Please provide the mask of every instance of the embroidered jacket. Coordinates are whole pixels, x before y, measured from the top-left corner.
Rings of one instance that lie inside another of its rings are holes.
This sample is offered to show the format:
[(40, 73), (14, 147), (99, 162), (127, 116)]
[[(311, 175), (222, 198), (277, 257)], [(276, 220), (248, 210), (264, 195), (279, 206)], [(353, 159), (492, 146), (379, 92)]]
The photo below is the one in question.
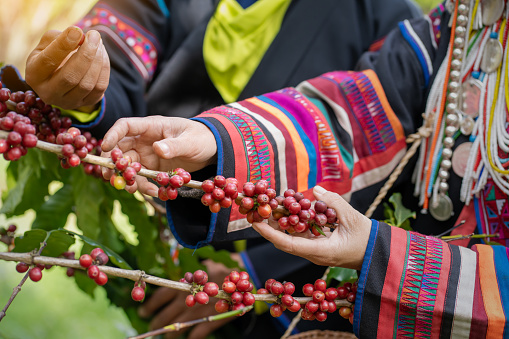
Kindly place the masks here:
[[(437, 71), (446, 54), (450, 33), (447, 24), (451, 15), (440, 6), (428, 16), (401, 23), (386, 39), (380, 52), (365, 54), (360, 61), (357, 72), (336, 71), (327, 73), (302, 83), (295, 88), (287, 88), (209, 110), (195, 118), (209, 127), (215, 135), (219, 149), (217, 173), (229, 177), (236, 177), (240, 183), (265, 179), (280, 193), (291, 187), (311, 198), (310, 189), (317, 184), (343, 195), (361, 212), (365, 211), (388, 176), (406, 151), (405, 136), (414, 132), (423, 123), (421, 117), (430, 87)], [(478, 337), (501, 338), (506, 336), (506, 308), (508, 301), (508, 252), (506, 247), (477, 244), (469, 248), (448, 244), (428, 234), (438, 234), (452, 226), (455, 221), (439, 222), (419, 212), (413, 226), (418, 232), (408, 232), (374, 221), (361, 272), (354, 314), (354, 332), (362, 338), (417, 337), (443, 338), (452, 337)], [(178, 199), (167, 204), (169, 224), (183, 245), (194, 247), (213, 242), (249, 237), (254, 233), (239, 214), (236, 206), (212, 215), (202, 206), (203, 213), (192, 217), (180, 212), (183, 206), (193, 202)], [(406, 206), (414, 210), (418, 208), (410, 178), (415, 163), (411, 161), (393, 189), (403, 193)], [(460, 178), (451, 172), (449, 196), (454, 200), (455, 216), (464, 208), (459, 200)], [(499, 200), (507, 207), (507, 197), (498, 195)], [(476, 211), (478, 220), (483, 219), (483, 211)], [(499, 216), (503, 227), (507, 227), (503, 215)], [(459, 137), (456, 146), (467, 140)], [(494, 192), (489, 186), (485, 194)]]

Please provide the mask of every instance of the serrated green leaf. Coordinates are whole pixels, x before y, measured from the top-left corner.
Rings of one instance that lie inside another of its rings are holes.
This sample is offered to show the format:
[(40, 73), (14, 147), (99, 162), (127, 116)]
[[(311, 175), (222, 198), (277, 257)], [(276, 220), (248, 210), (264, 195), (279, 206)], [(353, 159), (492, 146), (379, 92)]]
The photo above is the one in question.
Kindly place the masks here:
[(71, 178), (73, 185), (73, 192), (75, 204), (75, 213), (77, 217), (77, 226), (82, 230), (84, 235), (96, 240), (100, 232), (101, 223), (100, 218), (100, 206), (104, 199), (104, 194), (103, 183), (95, 178), (85, 174), (82, 168), (73, 168)]
[(7, 216), (11, 216), (15, 209), (22, 199), (26, 184), (30, 178), (33, 174), (33, 169), (28, 167), (24, 167), (21, 171), (19, 176), (17, 178), (16, 185), (11, 189), (10, 189), (8, 194), (4, 201), (1, 209), (0, 210), (0, 214), (6, 214)]
[(222, 263), (229, 268), (234, 268), (239, 267), (239, 263), (231, 258), (230, 252), (224, 250), (220, 250), (216, 251), (212, 246), (207, 246), (199, 248), (195, 251), (195, 255), (198, 255), (202, 259), (210, 259), (218, 263)]
[(93, 300), (95, 296), (94, 292), (98, 285), (96, 284), (94, 280), (90, 279), (85, 272), (87, 271), (84, 271), (76, 270), (74, 275), (75, 281), (78, 287), (87, 294), (88, 294)]
[(389, 198), (389, 202), (393, 203), (394, 209), (394, 216), (396, 224), (395, 225), (396, 227), (400, 227), (407, 219), (411, 218), (415, 219), (416, 217), (416, 213), (410, 210), (404, 206), (402, 201), (402, 197), (400, 193), (395, 193)]
[(49, 230), (62, 228), (65, 226), (68, 216), (72, 211), (74, 200), (72, 186), (68, 184), (58, 190), (55, 194), (51, 196), (36, 211), (36, 217), (32, 225), (32, 229), (40, 229)]
[(326, 279), (328, 285), (332, 278), (340, 282), (352, 282), (356, 280), (357, 278), (357, 271), (353, 269), (344, 268), (340, 267), (330, 267), (330, 269)]
[(89, 245), (93, 247), (98, 247), (102, 248), (104, 252), (108, 255), (112, 263), (116, 265), (117, 267), (125, 269), (132, 269), (130, 265), (118, 254), (113, 251), (109, 248), (105, 246), (86, 236), (67, 230), (62, 230), (80, 238), (84, 242)]
[(42, 252), (41, 255), (45, 256), (56, 257), (60, 256), (64, 252), (68, 250), (75, 240), (73, 236), (64, 231), (56, 230), (48, 232), (44, 230), (31, 230), (25, 232), (24, 235), (15, 239), (15, 247), (13, 252), (21, 253), (30, 252), (35, 249), (39, 249), (48, 234), (50, 235), (46, 241), (47, 245)]

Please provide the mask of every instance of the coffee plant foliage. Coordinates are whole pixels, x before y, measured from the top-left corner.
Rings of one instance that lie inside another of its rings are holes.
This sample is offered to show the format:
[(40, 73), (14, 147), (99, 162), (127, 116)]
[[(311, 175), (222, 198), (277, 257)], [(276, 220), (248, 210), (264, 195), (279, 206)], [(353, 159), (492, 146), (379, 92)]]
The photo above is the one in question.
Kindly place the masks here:
[[(148, 274), (175, 280), (180, 279), (184, 272), (205, 268), (199, 261), (209, 258), (230, 267), (237, 266), (226, 251), (216, 251), (210, 246), (195, 250), (181, 248), (178, 252), (178, 260), (172, 256), (171, 236), (167, 227), (165, 215), (150, 212), (146, 202), (123, 190), (116, 190), (107, 182), (84, 173), (82, 166), (68, 169), (61, 168), (59, 160), (56, 155), (32, 148), (28, 153), (17, 161), (9, 163), (6, 173), (7, 189), (2, 194), (2, 204), (0, 214), (5, 214), (8, 218), (23, 215), (30, 209), (36, 213), (30, 230), (15, 240), (15, 252), (31, 252), (51, 232), (47, 241), (48, 245), (42, 254), (57, 257), (68, 249), (79, 238), (83, 243), (81, 253), (76, 253), (76, 258), (96, 247), (101, 247), (109, 256), (112, 264), (120, 268), (142, 270)], [(148, 323), (138, 317), (136, 309), (139, 305), (130, 296), (133, 281), (113, 277), (104, 287), (111, 302), (124, 309), (134, 328), (140, 332), (147, 331)], [(122, 212), (133, 227), (138, 242), (128, 240), (117, 228), (118, 218), (114, 219), (114, 205), (116, 200), (119, 204)], [(82, 271), (76, 271), (74, 278), (78, 287), (93, 297), (95, 288), (101, 288)], [(64, 229), (70, 214), (76, 215), (76, 225), (81, 234)], [(148, 295), (153, 290), (148, 286)]]

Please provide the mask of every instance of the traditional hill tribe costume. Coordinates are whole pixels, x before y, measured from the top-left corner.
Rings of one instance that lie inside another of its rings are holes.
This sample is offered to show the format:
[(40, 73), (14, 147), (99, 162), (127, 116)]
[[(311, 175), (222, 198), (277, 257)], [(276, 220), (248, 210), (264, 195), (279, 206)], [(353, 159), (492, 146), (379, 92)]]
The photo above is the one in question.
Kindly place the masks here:
[[(212, 107), (291, 86), (331, 70), (352, 69), (364, 51), (380, 49), (384, 38), (399, 21), (421, 15), (409, 0), (336, 0), (204, 1), (162, 1), (109, 0), (98, 2), (78, 24), (83, 30), (95, 29), (100, 31), (109, 54), (112, 68), (110, 83), (100, 110), (91, 115), (74, 114), (81, 122), (76, 126), (89, 129), (97, 135), (103, 135), (118, 118), (159, 114), (167, 116), (192, 117)], [(275, 249), (272, 244), (259, 240), (249, 240), (247, 251), (242, 253), (244, 263), (260, 286), (268, 278), (292, 281), (301, 285), (322, 275), (323, 268)], [(287, 161), (289, 180), (277, 184), (279, 188), (292, 187), (304, 190), (309, 186), (301, 173), (298, 185), (292, 175), (303, 170), (294, 166), (307, 166), (308, 155), (294, 153), (293, 146), (288, 145), (287, 156), (281, 150), (279, 159), (291, 158), (294, 162)], [(186, 246), (195, 247), (198, 242), (207, 238), (207, 227), (194, 227), (190, 225), (191, 240), (186, 235), (181, 239)], [(194, 223), (202, 226), (210, 225), (209, 215), (197, 213)], [(248, 180), (247, 173), (251, 170), (253, 180), (259, 177), (254, 164), (238, 176), (241, 181)], [(269, 326), (264, 335), (268, 337), (280, 335)], [(256, 139), (253, 144), (268, 152), (268, 146), (259, 146), (266, 141)], [(275, 126), (286, 136), (284, 123), (274, 122)], [(263, 178), (272, 170), (263, 161)], [(331, 329), (339, 326), (329, 320), (323, 327)], [(288, 327), (289, 319), (282, 317), (277, 320), (285, 323), (280, 328)], [(302, 322), (299, 328), (310, 328), (318, 325)], [(203, 178), (216, 172), (214, 168), (202, 173)], [(239, 160), (225, 156), (225, 160), (240, 164)], [(220, 213), (219, 220), (226, 222), (227, 216)], [(401, 133), (399, 152), (403, 151), (403, 142)], [(244, 236), (238, 232), (236, 238)], [(292, 131), (295, 138), (300, 137)]]
[[(309, 189), (317, 184), (344, 195), (359, 211), (365, 211), (386, 179), (405, 154), (405, 136), (415, 132), (423, 123), (422, 111), (431, 132), (422, 144), (419, 153), (395, 183), (394, 190), (402, 192), (406, 206), (419, 212), (413, 228), (423, 234), (439, 234), (460, 223), (453, 233), (474, 232), (491, 235), (490, 245), (476, 244), (470, 248), (449, 244), (435, 237), (409, 232), (374, 221), (360, 277), (354, 314), (354, 332), (362, 338), (415, 337), (477, 337), (500, 338), (507, 336), (508, 279), (509, 267), (507, 244), (509, 219), (508, 153), (509, 149), (508, 112), (507, 8), (504, 0), (458, 0), (444, 2), (427, 17), (403, 22), (387, 37), (381, 51), (362, 56), (356, 72), (330, 72), (302, 83), (295, 88), (287, 88), (209, 110), (195, 118), (208, 126), (216, 137), (219, 150), (217, 172), (240, 181), (266, 179), (280, 192), (288, 187), (310, 194)], [(167, 205), (170, 224), (180, 242), (190, 247), (250, 236), (253, 231), (247, 227), (235, 208), (197, 220), (180, 211), (191, 202), (178, 198)]]

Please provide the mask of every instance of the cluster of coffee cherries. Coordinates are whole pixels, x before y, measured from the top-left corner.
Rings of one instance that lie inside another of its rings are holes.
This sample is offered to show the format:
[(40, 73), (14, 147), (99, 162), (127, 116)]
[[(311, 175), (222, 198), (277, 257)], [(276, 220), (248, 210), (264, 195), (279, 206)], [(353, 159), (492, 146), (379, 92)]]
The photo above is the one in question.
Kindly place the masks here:
[[(3, 153), (6, 160), (15, 161), (27, 153), (27, 149), (36, 147), (38, 140), (63, 145), (62, 151), (63, 157), (61, 164), (65, 168), (78, 166), (88, 153), (97, 155), (101, 154), (100, 142), (88, 132), (82, 134), (79, 129), (71, 127), (72, 121), (69, 117), (61, 116), (60, 110), (44, 103), (33, 91), (29, 90), (25, 92), (21, 91), (12, 92), (0, 82), (0, 130), (10, 131), (6, 139), (0, 139), (0, 153)], [(84, 164), (86, 174), (102, 177), (100, 165)]]
[(269, 183), (265, 180), (260, 180), (255, 183), (247, 182), (243, 185), (242, 197), (238, 197), (235, 201), (239, 206), (239, 213), (246, 215), (247, 222), (260, 222), (270, 217), (272, 210), (276, 208), (278, 204), (275, 204), (276, 192), (273, 188), (269, 188)]
[[(226, 293), (230, 294), (230, 301), (223, 299), (216, 301), (215, 308), (218, 313), (223, 313), (229, 311), (235, 311), (253, 305), (255, 302), (255, 297), (251, 292), (254, 287), (250, 280), (249, 274), (244, 271), (239, 272), (237, 271), (233, 271), (225, 277), (222, 286), (222, 290)], [(242, 313), (238, 316), (244, 315)]]
[(29, 277), (32, 281), (37, 282), (41, 280), (42, 278), (42, 271), (45, 269), (49, 269), (53, 266), (51, 265), (35, 264), (31, 269), (29, 265), (25, 263), (21, 262), (16, 265), (16, 271), (19, 273), (24, 273), (28, 271), (29, 269)]
[(79, 262), (82, 267), (87, 268), (87, 273), (88, 277), (94, 280), (97, 284), (101, 286), (106, 284), (108, 280), (107, 276), (104, 272), (100, 271), (98, 265), (105, 265), (109, 260), (108, 256), (102, 249), (98, 247), (93, 249), (90, 254), (84, 254), (79, 258)]
[(117, 189), (120, 190), (124, 189), (126, 185), (130, 186), (134, 184), (137, 173), (141, 170), (142, 165), (138, 162), (132, 162), (132, 158), (127, 155), (123, 155), (123, 152), (117, 148), (111, 151), (111, 158), (115, 165), (115, 169), (116, 173), (111, 176), (110, 180), (110, 184)]
[(138, 282), (135, 282), (134, 286), (131, 292), (131, 296), (134, 301), (136, 301), (140, 302), (144, 300), (145, 296), (146, 283), (142, 280)]
[(234, 178), (226, 178), (221, 175), (216, 175), (213, 180), (206, 180), (202, 182), (201, 188), (205, 193), (201, 199), (202, 204), (209, 207), (209, 210), (213, 213), (219, 212), (221, 208), (229, 208), (234, 200), (238, 197), (238, 181)]
[(292, 188), (285, 191), (283, 196), (279, 196), (275, 198), (278, 204), (284, 207), (289, 213), (289, 215), (285, 215), (281, 213), (274, 213), (273, 215), (275, 220), (277, 220), (280, 228), (291, 233), (295, 232), (300, 233), (304, 232), (310, 229), (313, 234), (317, 236), (323, 233), (322, 228), (328, 224), (332, 224), (336, 223), (337, 217), (335, 210), (328, 207), (326, 203), (322, 201), (317, 201), (312, 208), (311, 201), (303, 196), (302, 192), (295, 192)]
[(81, 131), (74, 127), (70, 127), (67, 131), (63, 133), (59, 133), (56, 138), (56, 143), (63, 146), (61, 150), (63, 158), (61, 160), (61, 165), (63, 168), (78, 167), (81, 163), (81, 159), (85, 158), (89, 151), (87, 147), (87, 138), (83, 135), (81, 135)]
[(0, 82), (0, 129), (7, 131), (11, 131), (6, 140), (0, 140), (0, 153), (3, 153), (6, 160), (14, 161), (26, 154), (28, 148), (35, 147), (38, 140), (44, 140), (55, 143), (57, 134), (64, 131), (71, 126), (72, 122), (70, 118), (66, 117), (61, 117), (59, 110), (47, 105), (30, 90), (25, 92), (19, 91), (13, 93)]
[(314, 284), (306, 284), (303, 286), (302, 291), (305, 296), (312, 297), (312, 300), (308, 301), (304, 306), (301, 315), (302, 319), (307, 320), (313, 320), (315, 319), (322, 322), (327, 319), (327, 313), (332, 313), (336, 311), (337, 307), (334, 301), (340, 296), (337, 289), (333, 287), (328, 288), (324, 279), (317, 279)]
[(187, 283), (192, 285), (191, 289), (191, 293), (186, 297), (185, 302), (188, 307), (193, 307), (196, 303), (201, 304), (206, 304), (209, 302), (209, 298), (215, 296), (219, 293), (219, 289), (218, 285), (214, 282), (208, 282), (208, 276), (206, 272), (202, 270), (198, 270), (193, 273), (189, 272), (185, 272), (184, 278), (181, 279), (180, 282)]
[(158, 192), (158, 196), (162, 201), (173, 200), (177, 199), (178, 193), (178, 188), (182, 187), (183, 185), (188, 183), (191, 179), (190, 173), (181, 168), (177, 168), (170, 172), (161, 172), (157, 174), (156, 181), (160, 186)]
[(5, 159), (9, 161), (15, 161), (27, 153), (27, 149), (35, 147), (37, 143), (38, 139), (36, 135), (36, 129), (28, 117), (13, 111), (2, 111), (2, 108), (7, 106), (1, 102), (8, 90), (3, 87), (0, 91), (0, 130), (9, 131), (7, 139), (0, 139), (0, 153), (2, 153)]
[(292, 312), (297, 312), (301, 309), (301, 305), (292, 296), (295, 291), (295, 285), (290, 282), (286, 282), (282, 283), (273, 279), (268, 279), (265, 283), (265, 287), (258, 290), (258, 294), (272, 294), (278, 296), (278, 301), (270, 306), (270, 314), (274, 317), (278, 317), (282, 315), (283, 311), (287, 309)]

